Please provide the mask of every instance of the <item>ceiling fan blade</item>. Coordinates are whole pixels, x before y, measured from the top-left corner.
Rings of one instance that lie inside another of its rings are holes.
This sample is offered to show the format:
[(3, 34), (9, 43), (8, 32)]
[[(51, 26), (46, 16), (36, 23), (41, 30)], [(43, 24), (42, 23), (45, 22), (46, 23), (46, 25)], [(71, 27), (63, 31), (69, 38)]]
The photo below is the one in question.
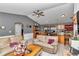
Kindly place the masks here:
[(39, 13), (43, 13), (45, 12), (41, 12)]
[(41, 16), (46, 16), (43, 14), (41, 14)]
[(37, 10), (37, 12), (40, 12), (40, 10)]
[(33, 13), (36, 13), (34, 10)]
[(37, 11), (36, 13), (35, 11), (34, 14), (38, 15)]
[(39, 15), (44, 16), (44, 14), (43, 13), (39, 13)]

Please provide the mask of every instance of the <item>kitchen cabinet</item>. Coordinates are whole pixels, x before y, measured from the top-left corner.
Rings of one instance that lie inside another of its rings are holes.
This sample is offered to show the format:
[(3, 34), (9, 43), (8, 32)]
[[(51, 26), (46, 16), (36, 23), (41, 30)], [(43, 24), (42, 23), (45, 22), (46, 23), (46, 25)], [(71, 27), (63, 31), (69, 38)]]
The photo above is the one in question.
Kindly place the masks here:
[(65, 25), (65, 30), (68, 31), (73, 31), (73, 24), (69, 24)]
[(64, 35), (60, 35), (58, 36), (59, 38), (59, 43), (64, 44), (64, 39), (65, 41)]

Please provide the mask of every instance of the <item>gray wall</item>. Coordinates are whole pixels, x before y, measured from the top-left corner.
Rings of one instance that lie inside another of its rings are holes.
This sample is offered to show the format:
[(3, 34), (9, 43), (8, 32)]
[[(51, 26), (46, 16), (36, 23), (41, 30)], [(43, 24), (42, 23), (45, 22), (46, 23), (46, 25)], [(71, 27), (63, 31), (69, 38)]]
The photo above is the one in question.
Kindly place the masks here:
[[(35, 22), (30, 19), (26, 16), (18, 15), (5, 13), (0, 12), (0, 26), (4, 26), (7, 27), (3, 30), (0, 29), (0, 36), (13, 35), (14, 35), (15, 31), (14, 33), (14, 24), (17, 22), (23, 23), (24, 27), (24, 33), (27, 33), (32, 32), (32, 28), (27, 28), (28, 25), (33, 25)], [(12, 33), (10, 34), (9, 32), (11, 29)]]

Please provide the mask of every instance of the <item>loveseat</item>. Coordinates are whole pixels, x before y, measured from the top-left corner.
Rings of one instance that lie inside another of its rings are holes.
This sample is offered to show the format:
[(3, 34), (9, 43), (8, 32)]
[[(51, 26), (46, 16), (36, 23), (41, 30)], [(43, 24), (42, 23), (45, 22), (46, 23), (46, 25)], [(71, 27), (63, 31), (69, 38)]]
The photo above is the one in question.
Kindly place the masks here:
[(37, 37), (38, 38), (34, 39), (34, 44), (36, 44), (42, 46), (44, 51), (50, 53), (56, 53), (58, 48), (58, 36), (53, 36), (41, 35), (37, 35)]
[[(10, 44), (11, 40), (9, 39), (13, 38), (18, 40), (18, 41), (22, 40), (22, 37), (19, 35), (13, 35), (9, 36), (6, 36), (0, 37), (0, 56), (3, 55), (4, 55), (12, 51), (11, 47), (10, 49)], [(12, 41), (14, 41), (13, 39)]]

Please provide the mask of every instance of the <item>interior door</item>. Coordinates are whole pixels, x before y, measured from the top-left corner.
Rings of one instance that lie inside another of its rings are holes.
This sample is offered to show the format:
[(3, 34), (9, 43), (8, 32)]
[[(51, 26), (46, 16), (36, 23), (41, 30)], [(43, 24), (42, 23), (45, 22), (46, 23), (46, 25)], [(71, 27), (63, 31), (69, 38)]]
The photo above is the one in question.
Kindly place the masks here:
[(16, 23), (15, 26), (15, 35), (22, 35), (23, 26), (24, 25), (20, 23)]

